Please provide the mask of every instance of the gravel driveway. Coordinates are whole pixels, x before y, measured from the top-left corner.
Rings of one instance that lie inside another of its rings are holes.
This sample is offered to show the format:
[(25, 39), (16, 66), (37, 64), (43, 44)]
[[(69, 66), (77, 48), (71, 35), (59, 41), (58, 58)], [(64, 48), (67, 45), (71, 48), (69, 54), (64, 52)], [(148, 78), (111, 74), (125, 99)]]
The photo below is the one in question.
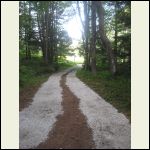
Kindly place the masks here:
[[(82, 82), (75, 76), (75, 71), (72, 69), (57, 73), (56, 73), (49, 77), (48, 81), (43, 84), (39, 89), (33, 98), (33, 101), (29, 107), (23, 109), (20, 113), (20, 117), (19, 121), (20, 125), (19, 130), (19, 141), (20, 149), (24, 149), (37, 148), (40, 144), (44, 148), (85, 148), (110, 149), (130, 149), (131, 146), (130, 141), (131, 131), (129, 121), (123, 114), (119, 113), (116, 109), (97, 94)], [(63, 74), (66, 74), (64, 80), (63, 78)], [(77, 117), (73, 116), (76, 115)], [(69, 134), (66, 133), (69, 132)]]

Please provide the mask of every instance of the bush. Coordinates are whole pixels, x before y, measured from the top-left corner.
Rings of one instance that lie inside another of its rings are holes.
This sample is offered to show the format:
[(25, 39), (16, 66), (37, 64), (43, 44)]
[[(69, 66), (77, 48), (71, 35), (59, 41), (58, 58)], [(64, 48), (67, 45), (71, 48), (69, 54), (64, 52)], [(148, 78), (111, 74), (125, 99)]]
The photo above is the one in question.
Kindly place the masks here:
[(108, 71), (101, 71), (98, 75), (100, 78), (105, 79), (111, 79), (112, 78), (112, 74)]
[(38, 81), (39, 80), (43, 80), (42, 78), (49, 76), (52, 73), (58, 70), (67, 68), (72, 66), (75, 65), (74, 63), (70, 62), (58, 61), (58, 63), (53, 64), (45, 63), (42, 58), (43, 57), (35, 56), (30, 59), (32, 60), (26, 60), (24, 55), (24, 58), (22, 53), (21, 55), (20, 53), (19, 76), (19, 85), (21, 88), (32, 85), (36, 84)]

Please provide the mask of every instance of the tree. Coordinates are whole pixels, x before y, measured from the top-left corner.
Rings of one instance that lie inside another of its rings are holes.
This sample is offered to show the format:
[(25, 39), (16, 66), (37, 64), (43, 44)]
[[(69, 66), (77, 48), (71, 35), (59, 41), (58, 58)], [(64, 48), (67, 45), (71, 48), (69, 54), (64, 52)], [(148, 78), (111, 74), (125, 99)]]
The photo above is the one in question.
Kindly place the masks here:
[(130, 62), (131, 54), (130, 50), (131, 48), (131, 2), (129, 1), (108, 1), (103, 5), (107, 6), (105, 8), (107, 13), (105, 16), (105, 21), (107, 25), (107, 33), (110, 32), (114, 31), (114, 36), (112, 36), (113, 40), (112, 41), (111, 40), (114, 51), (116, 61), (116, 65), (118, 65), (122, 63), (123, 62)]
[(90, 57), (89, 52), (89, 45), (88, 47), (89, 43), (89, 5), (88, 7), (89, 3), (88, 1), (83, 1), (84, 7), (84, 12), (85, 20), (84, 18), (85, 22), (84, 20), (84, 26), (85, 40), (85, 69), (88, 70), (89, 70), (90, 65), (89, 58)]
[(92, 39), (91, 44), (91, 65), (92, 73), (95, 74), (96, 74), (96, 2), (94, 1), (92, 1), (91, 9), (92, 13), (92, 37), (91, 41)]
[(19, 24), (20, 23), (19, 29), (20, 37), (20, 42), (23, 41), (24, 41), (25, 45), (25, 49), (26, 57), (27, 60), (31, 59), (31, 52), (29, 46), (30, 46), (29, 43), (30, 39), (33, 37), (32, 24), (31, 8), (31, 3), (27, 1), (23, 1), (25, 2), (21, 2), (20, 5), (20, 12), (19, 19), (20, 17), (19, 22), (20, 20)]
[[(58, 55), (58, 51), (57, 47), (58, 47), (59, 40), (63, 40), (58, 36), (59, 34), (62, 22), (62, 16), (66, 7), (69, 7), (71, 3), (66, 2), (52, 1), (20, 1), (20, 43), (26, 47), (26, 57), (29, 58), (31, 57), (31, 47), (28, 46), (34, 46), (34, 43), (38, 43), (36, 44), (41, 47), (43, 56), (43, 59), (45, 63), (49, 63), (53, 64), (54, 62), (57, 63)], [(33, 24), (34, 21), (34, 26)]]
[(102, 1), (96, 1), (97, 11), (99, 18), (99, 28), (100, 38), (104, 48), (106, 49), (107, 53), (110, 66), (110, 70), (112, 74), (115, 74), (116, 72), (116, 66), (115, 62), (114, 51), (113, 51), (111, 43), (107, 37), (106, 34), (104, 27), (104, 9), (102, 5)]
[[(80, 43), (81, 47), (79, 48), (85, 60), (84, 65), (84, 69), (92, 71), (95, 75), (97, 69), (104, 68), (103, 65), (107, 67), (109, 63), (109, 69), (112, 74), (115, 74), (120, 64), (128, 63), (130, 67), (131, 57), (131, 1), (77, 1), (73, 2), (73, 1), (68, 2), (62, 1), (20, 1), (19, 12), (19, 34), (20, 50), (24, 51), (26, 59), (29, 61), (34, 50), (35, 51), (42, 50), (43, 59), (45, 63), (48, 63), (52, 65), (56, 62), (57, 64), (59, 56), (65, 55), (70, 50), (69, 45), (71, 44), (71, 40), (62, 27), (63, 23), (69, 20), (71, 16), (78, 12), (83, 29), (82, 32), (82, 43)], [(72, 10), (74, 4), (76, 4), (77, 8)], [(66, 38), (68, 41), (67, 43)]]

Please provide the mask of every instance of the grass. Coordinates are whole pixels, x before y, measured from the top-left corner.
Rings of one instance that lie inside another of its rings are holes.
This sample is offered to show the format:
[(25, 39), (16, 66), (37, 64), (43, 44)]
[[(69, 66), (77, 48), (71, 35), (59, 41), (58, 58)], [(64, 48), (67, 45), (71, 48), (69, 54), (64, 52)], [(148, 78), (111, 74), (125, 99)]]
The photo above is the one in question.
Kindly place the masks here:
[(131, 121), (131, 82), (130, 77), (127, 76), (122, 74), (119, 74), (114, 77), (107, 71), (100, 71), (95, 75), (94, 75), (90, 72), (82, 69), (77, 71), (77, 77), (78, 77), (90, 87), (100, 95), (107, 101), (112, 104), (112, 105), (118, 109), (118, 111), (124, 113), (129, 120)]
[(45, 64), (42, 59), (41, 57), (32, 57), (32, 59), (28, 61), (27, 61), (20, 56), (19, 73), (19, 86), (20, 90), (27, 88), (27, 87), (40, 85), (42, 83), (47, 80), (50, 75), (55, 72), (61, 70), (71, 67), (75, 65), (75, 63), (68, 61), (59, 61), (57, 65), (55, 64), (56, 65)]

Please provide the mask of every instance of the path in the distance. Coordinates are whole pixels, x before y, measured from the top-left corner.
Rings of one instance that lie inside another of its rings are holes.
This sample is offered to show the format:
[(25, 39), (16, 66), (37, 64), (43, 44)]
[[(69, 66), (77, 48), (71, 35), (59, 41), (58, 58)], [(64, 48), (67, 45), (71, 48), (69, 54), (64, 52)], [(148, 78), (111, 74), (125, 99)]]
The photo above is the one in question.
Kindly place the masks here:
[(34, 97), (31, 105), (20, 112), (20, 149), (26, 148), (27, 149), (33, 148), (40, 149), (40, 148), (47, 149), (57, 149), (61, 148), (70, 149), (89, 149), (93, 148), (104, 149), (130, 149), (130, 126), (129, 122), (123, 114), (118, 113), (116, 109), (111, 105), (106, 102), (99, 96), (76, 77), (74, 71), (66, 75), (67, 71), (58, 73), (51, 76), (47, 82), (43, 84)]

